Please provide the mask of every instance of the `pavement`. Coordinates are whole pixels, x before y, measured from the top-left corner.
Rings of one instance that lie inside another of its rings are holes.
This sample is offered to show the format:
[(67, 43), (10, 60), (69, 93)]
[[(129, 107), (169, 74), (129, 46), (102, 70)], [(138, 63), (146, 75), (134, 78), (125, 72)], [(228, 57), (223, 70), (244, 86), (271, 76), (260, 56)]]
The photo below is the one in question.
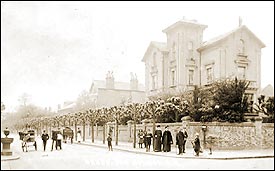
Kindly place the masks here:
[[(150, 152), (146, 152), (146, 148), (139, 148), (137, 143), (135, 148), (133, 148), (133, 143), (129, 142), (118, 142), (118, 145), (115, 145), (115, 141), (112, 141), (113, 150), (115, 151), (117, 150), (131, 153), (142, 154), (158, 156), (174, 158), (197, 159), (204, 159), (227, 160), (239, 159), (262, 158), (274, 158), (274, 148), (272, 149), (264, 149), (242, 150), (215, 150), (215, 147), (212, 151), (212, 155), (209, 154), (209, 149), (207, 149), (203, 150), (203, 153), (200, 153), (200, 156), (196, 156), (195, 157), (193, 148), (186, 148), (185, 153), (182, 155), (177, 155), (177, 151), (178, 149), (173, 144), (171, 147), (171, 152), (153, 152), (153, 148), (151, 145), (151, 149)], [(90, 139), (86, 139), (86, 141), (84, 142), (78, 143), (74, 140), (74, 144), (84, 146), (92, 146), (100, 148), (108, 149), (106, 140), (104, 145), (102, 141), (103, 140), (95, 140), (93, 144)], [(1, 154), (1, 161), (10, 160), (15, 160), (20, 158), (20, 154), (15, 152), (14, 151), (12, 156), (2, 156)], [(2, 148), (1, 146), (1, 150), (2, 152)]]
[[(151, 149), (150, 152), (146, 152), (146, 148), (139, 148), (137, 143), (135, 148), (133, 148), (133, 143), (125, 142), (118, 142), (118, 146), (117, 144), (116, 146), (114, 140), (112, 143), (113, 150), (116, 150), (128, 152), (140, 154), (143, 154), (159, 156), (176, 158), (195, 159), (205, 159), (226, 160), (240, 159), (259, 158), (274, 158), (274, 149), (270, 149), (244, 150), (212, 150), (212, 154), (210, 156), (209, 151), (209, 149), (205, 149), (199, 156), (194, 156), (194, 151), (191, 147), (186, 149), (184, 154), (182, 155), (177, 155), (177, 149), (176, 147), (172, 145), (171, 150), (170, 152), (153, 152), (152, 147), (151, 145)], [(108, 148), (107, 145), (107, 140), (104, 145), (103, 142), (98, 140), (95, 140), (93, 144), (90, 139), (89, 139), (84, 142), (80, 142), (80, 143), (75, 142), (75, 144), (89, 146), (93, 146), (101, 148)]]

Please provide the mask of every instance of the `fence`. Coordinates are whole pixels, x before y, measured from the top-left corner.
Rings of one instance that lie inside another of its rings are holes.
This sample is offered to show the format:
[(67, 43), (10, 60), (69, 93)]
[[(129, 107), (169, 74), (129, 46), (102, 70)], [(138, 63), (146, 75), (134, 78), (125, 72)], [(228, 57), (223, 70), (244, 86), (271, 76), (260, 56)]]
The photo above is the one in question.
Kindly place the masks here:
[[(176, 135), (180, 128), (184, 126), (186, 128), (188, 135), (186, 146), (188, 148), (192, 147), (191, 141), (193, 141), (196, 133), (199, 133), (202, 146), (205, 148), (209, 145), (208, 137), (211, 136), (215, 137), (213, 144), (213, 149), (261, 149), (274, 148), (274, 123), (262, 123), (262, 117), (256, 117), (255, 122), (232, 123), (224, 122), (208, 122), (210, 123), (191, 122), (185, 118), (182, 119), (182, 122), (176, 123), (156, 123), (156, 125), (160, 125), (163, 132), (165, 126), (169, 124), (169, 130), (171, 131), (173, 139), (173, 146), (176, 146)], [(133, 142), (134, 132), (134, 127), (133, 122), (128, 122), (128, 125), (119, 125), (118, 130), (118, 142)], [(107, 136), (110, 132), (115, 142), (115, 131), (116, 127), (114, 122), (105, 124), (105, 136)], [(94, 125), (94, 138), (97, 140), (103, 140), (103, 126), (98, 126)], [(139, 129), (146, 130), (152, 132), (153, 128), (153, 124), (144, 122), (143, 124), (136, 124), (136, 132), (137, 134)], [(85, 127), (85, 139), (91, 139), (91, 127), (88, 123)], [(83, 134), (83, 126), (78, 126)], [(74, 126), (70, 127), (75, 130)]]

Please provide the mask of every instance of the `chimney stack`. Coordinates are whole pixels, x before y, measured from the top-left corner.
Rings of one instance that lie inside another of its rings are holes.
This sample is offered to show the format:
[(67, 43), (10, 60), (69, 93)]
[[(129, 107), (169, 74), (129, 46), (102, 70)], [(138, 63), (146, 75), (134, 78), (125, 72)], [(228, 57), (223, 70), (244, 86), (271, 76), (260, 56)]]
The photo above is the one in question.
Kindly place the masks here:
[(138, 90), (138, 84), (137, 75), (136, 74), (134, 75), (131, 71), (130, 75), (131, 75), (130, 85), (130, 89), (133, 90)]
[(113, 72), (108, 71), (107, 75), (106, 76), (106, 88), (109, 89), (114, 89), (114, 79)]

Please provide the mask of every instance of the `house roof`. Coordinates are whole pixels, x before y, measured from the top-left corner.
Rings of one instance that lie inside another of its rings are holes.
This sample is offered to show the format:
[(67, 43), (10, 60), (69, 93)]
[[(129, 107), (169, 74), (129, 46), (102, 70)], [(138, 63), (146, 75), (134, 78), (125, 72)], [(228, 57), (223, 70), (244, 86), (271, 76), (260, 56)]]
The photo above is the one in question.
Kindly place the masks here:
[[(94, 80), (92, 84), (90, 90), (90, 94), (93, 88), (98, 89), (106, 89), (106, 81), (104, 80)], [(114, 89), (119, 90), (131, 90), (130, 87), (130, 83), (124, 82), (119, 82), (115, 81), (114, 84)], [(138, 91), (144, 91), (145, 89), (144, 85), (142, 84), (138, 84)]]
[(168, 51), (167, 44), (168, 43), (161, 42), (151, 41), (146, 51), (142, 60), (144, 62), (152, 48), (155, 48), (159, 50), (160, 51)]
[(222, 41), (230, 36), (236, 32), (240, 30), (244, 30), (251, 34), (260, 44), (262, 48), (265, 47), (265, 44), (251, 31), (244, 25), (241, 26), (235, 29), (231, 30), (231, 31), (224, 34), (211, 39), (210, 40), (203, 43), (201, 47), (196, 50), (201, 51), (207, 48), (207, 47), (211, 47), (211, 46), (215, 45), (221, 41)]
[(66, 111), (68, 111), (72, 109), (76, 106), (76, 103), (75, 102), (71, 102), (67, 104), (63, 104), (65, 105), (57, 111), (59, 112)]
[(191, 20), (183, 19), (171, 25), (162, 31), (162, 32), (166, 33), (169, 32), (169, 31), (174, 29), (180, 26), (185, 25), (191, 25), (201, 27), (203, 29), (207, 28), (207, 25), (204, 25), (199, 23), (195, 20)]

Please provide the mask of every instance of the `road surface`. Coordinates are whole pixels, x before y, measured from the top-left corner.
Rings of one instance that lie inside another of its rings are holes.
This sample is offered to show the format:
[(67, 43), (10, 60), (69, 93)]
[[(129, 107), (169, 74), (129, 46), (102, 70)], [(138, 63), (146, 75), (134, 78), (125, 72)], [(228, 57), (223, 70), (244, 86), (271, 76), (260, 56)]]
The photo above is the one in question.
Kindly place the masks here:
[(85, 170), (89, 169), (90, 170), (97, 169), (95, 170), (106, 169), (125, 169), (129, 170), (136, 169), (155, 169), (160, 170), (164, 169), (169, 170), (173, 169), (186, 170), (194, 170), (192, 169), (201, 170), (211, 169), (218, 170), (228, 170), (239, 169), (244, 170), (257, 169), (274, 169), (274, 158), (247, 159), (225, 160), (201, 159), (174, 158), (127, 152), (115, 150), (113, 151), (107, 151), (107, 144), (105, 149), (92, 146), (87, 146), (76, 144), (63, 144), (62, 150), (58, 150), (50, 151), (51, 145), (51, 140), (48, 141), (46, 153), (42, 151), (42, 141), (37, 139), (38, 146), (38, 150), (34, 151), (34, 147), (30, 147), (28, 152), (22, 152), (20, 142), (16, 136), (12, 147), (13, 151), (21, 158), (17, 160), (1, 161), (1, 169), (8, 170), (20, 169), (23, 170), (60, 170), (58, 169), (67, 170), (78, 170), (80, 169)]

